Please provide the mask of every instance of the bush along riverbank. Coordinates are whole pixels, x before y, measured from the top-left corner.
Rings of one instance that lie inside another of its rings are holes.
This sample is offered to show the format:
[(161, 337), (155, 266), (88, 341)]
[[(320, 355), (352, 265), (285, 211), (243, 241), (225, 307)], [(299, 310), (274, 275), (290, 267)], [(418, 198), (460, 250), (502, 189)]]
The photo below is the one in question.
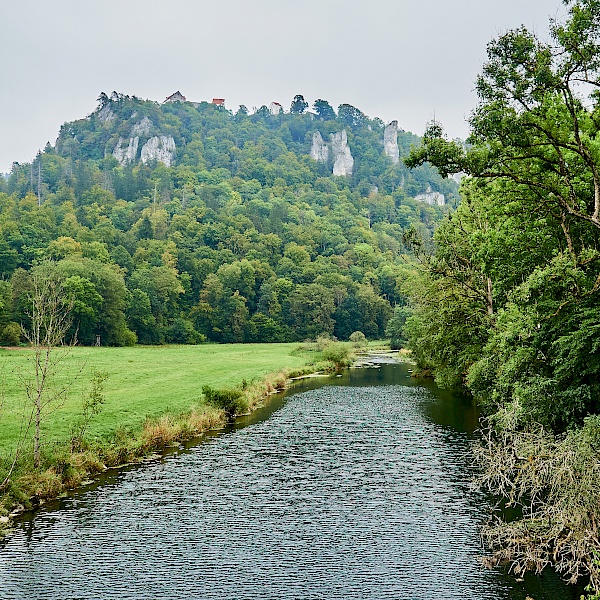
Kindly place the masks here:
[[(159, 416), (149, 416), (137, 426), (119, 427), (103, 437), (88, 436), (79, 426), (71, 426), (69, 438), (45, 444), (41, 448), (39, 465), (36, 466), (32, 447), (24, 448), (17, 456), (6, 454), (0, 456), (1, 473), (10, 473), (4, 480), (0, 489), (0, 538), (9, 531), (14, 517), (24, 511), (36, 508), (47, 500), (56, 498), (108, 469), (142, 461), (184, 441), (198, 437), (207, 431), (221, 428), (237, 416), (250, 413), (257, 408), (266, 397), (284, 389), (292, 379), (320, 372), (335, 372), (350, 365), (354, 358), (354, 351), (363, 345), (336, 342), (323, 338), (297, 349), (306, 355), (304, 366), (280, 370), (261, 379), (248, 382), (244, 379), (239, 385), (218, 387), (203, 384), (201, 399), (187, 410), (175, 411), (166, 409)], [(100, 384), (95, 389), (98, 413), (101, 409), (103, 389)]]

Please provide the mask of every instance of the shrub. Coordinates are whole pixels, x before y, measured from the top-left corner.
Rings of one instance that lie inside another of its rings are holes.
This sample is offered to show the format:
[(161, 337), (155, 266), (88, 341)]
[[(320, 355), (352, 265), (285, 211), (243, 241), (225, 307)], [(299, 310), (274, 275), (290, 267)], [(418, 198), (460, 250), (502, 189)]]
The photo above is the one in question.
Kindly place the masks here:
[(1, 337), (0, 341), (4, 344), (11, 346), (15, 346), (20, 343), (23, 332), (21, 325), (15, 322), (9, 322), (2, 331)]
[(322, 355), (324, 360), (328, 361), (334, 364), (336, 372), (350, 365), (352, 361), (350, 349), (346, 344), (340, 343), (330, 343), (323, 351)]
[(317, 351), (322, 351), (331, 344), (336, 341), (336, 338), (332, 338), (329, 334), (323, 333), (316, 338), (315, 345)]
[(207, 385), (201, 388), (207, 404), (223, 410), (228, 416), (232, 417), (247, 411), (248, 407), (246, 398), (241, 390), (228, 388), (215, 389)]
[(364, 333), (360, 331), (355, 331), (349, 336), (349, 340), (355, 348), (362, 348), (367, 346), (367, 339)]

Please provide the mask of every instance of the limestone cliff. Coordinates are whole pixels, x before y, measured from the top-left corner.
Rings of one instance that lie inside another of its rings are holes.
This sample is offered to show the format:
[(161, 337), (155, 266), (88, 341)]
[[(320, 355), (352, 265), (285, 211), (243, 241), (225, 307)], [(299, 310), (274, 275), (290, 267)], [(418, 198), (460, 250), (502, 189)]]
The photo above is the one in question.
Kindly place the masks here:
[(354, 162), (350, 149), (347, 144), (347, 137), (346, 130), (342, 130), (341, 132), (331, 134), (331, 148), (334, 161), (333, 170), (333, 175), (340, 176), (348, 176), (352, 174)]
[(147, 141), (142, 147), (141, 152), (141, 160), (145, 163), (154, 160), (164, 163), (168, 167), (170, 167), (173, 161), (176, 148), (175, 142), (172, 136), (154, 136)]
[(142, 146), (140, 154), (138, 158), (138, 151), (140, 138), (145, 138), (150, 135), (153, 125), (152, 121), (148, 117), (144, 117), (143, 119), (135, 123), (131, 130), (130, 137), (128, 140), (120, 137), (114, 150), (113, 155), (119, 162), (123, 166), (136, 162), (139, 157), (143, 163), (153, 160), (161, 161), (167, 166), (171, 166), (173, 160), (176, 147), (175, 142), (172, 136), (155, 136), (148, 139)]
[(152, 121), (148, 117), (144, 117), (144, 118), (133, 126), (131, 132), (131, 137), (140, 136), (145, 136), (149, 135), (152, 127)]
[(443, 206), (445, 203), (445, 197), (443, 193), (437, 192), (433, 192), (429, 186), (426, 192), (415, 196), (415, 200), (425, 202), (431, 205), (436, 205)]
[(98, 119), (102, 122), (109, 122), (115, 119), (115, 115), (108, 104), (103, 106), (98, 112), (97, 115)]
[(128, 139), (119, 138), (116, 146), (113, 152), (113, 155), (122, 166), (136, 162), (139, 142), (139, 137), (137, 136)]
[(387, 125), (384, 131), (384, 151), (386, 155), (390, 157), (393, 163), (396, 164), (399, 162), (398, 131), (398, 123), (395, 119)]
[(324, 141), (319, 131), (315, 131), (313, 135), (312, 145), (311, 150), (311, 157), (315, 160), (321, 162), (327, 162), (329, 155), (329, 149), (327, 145)]

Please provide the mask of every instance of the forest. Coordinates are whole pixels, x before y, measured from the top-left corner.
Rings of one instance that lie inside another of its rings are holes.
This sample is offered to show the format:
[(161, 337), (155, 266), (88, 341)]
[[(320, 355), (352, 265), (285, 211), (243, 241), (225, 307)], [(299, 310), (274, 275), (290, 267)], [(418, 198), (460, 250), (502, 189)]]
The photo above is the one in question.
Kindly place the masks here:
[[(26, 301), (35, 274), (52, 270), (72, 302), (70, 340), (82, 345), (112, 345), (218, 342), (278, 342), (304, 340), (324, 334), (345, 340), (356, 330), (371, 338), (382, 338), (394, 308), (408, 303), (401, 286), (410, 270), (404, 238), (410, 230), (430, 241), (436, 223), (458, 202), (457, 183), (426, 164), (410, 171), (401, 160), (421, 138), (397, 128), (391, 130), (397, 156), (385, 152), (384, 139), (389, 133), (381, 119), (370, 118), (349, 104), (341, 104), (336, 112), (326, 100), (317, 100), (312, 108), (297, 94), (286, 111), (260, 107), (252, 114), (242, 105), (235, 113), (216, 103), (187, 101), (180, 93), (161, 103), (115, 92), (99, 96), (97, 109), (85, 118), (62, 125), (55, 145), (48, 144), (29, 164), (14, 163), (10, 173), (0, 180), (0, 343), (10, 346), (23, 342), (31, 320)], [(336, 175), (333, 134), (341, 141), (346, 172)], [(444, 202), (427, 202), (427, 194)]]

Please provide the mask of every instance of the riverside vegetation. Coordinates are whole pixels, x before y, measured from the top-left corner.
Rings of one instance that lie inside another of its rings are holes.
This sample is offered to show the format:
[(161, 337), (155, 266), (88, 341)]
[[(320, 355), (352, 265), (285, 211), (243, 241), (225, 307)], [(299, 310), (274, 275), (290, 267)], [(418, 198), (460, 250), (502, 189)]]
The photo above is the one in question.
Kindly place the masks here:
[[(373, 339), (389, 334), (395, 347), (408, 344), (421, 372), (433, 374), (440, 385), (460, 385), (472, 393), (487, 415), (481, 443), (474, 449), (483, 487), (519, 508), (520, 516), (507, 523), (501, 510), (485, 532), (491, 551), (487, 564), (508, 563), (517, 574), (553, 565), (571, 581), (589, 576), (592, 595), (600, 592), (598, 523), (600, 518), (600, 247), (600, 1), (564, 0), (567, 17), (552, 23), (548, 42), (521, 27), (488, 44), (488, 60), (476, 85), (480, 101), (471, 118), (471, 135), (466, 144), (448, 140), (438, 122), (431, 123), (422, 139), (400, 130), (397, 139), (401, 162), (383, 152), (384, 123), (345, 103), (335, 112), (326, 100), (316, 100), (311, 114), (302, 96), (295, 97), (289, 112), (273, 114), (265, 105), (251, 115), (243, 106), (235, 113), (209, 103), (171, 102), (161, 104), (119, 94), (100, 95), (98, 109), (88, 117), (63, 126), (55, 146), (48, 145), (30, 164), (15, 164), (8, 178), (0, 178), (0, 335), (3, 343), (17, 345), (31, 326), (26, 300), (37, 273), (49, 269), (60, 279), (72, 302), (66, 341), (122, 347), (87, 349), (96, 356), (123, 356), (165, 351), (162, 343), (237, 342), (296, 342), (326, 334), (347, 341), (356, 330)], [(140, 389), (141, 412), (119, 414), (125, 428), (102, 438), (100, 429), (111, 411), (109, 385), (142, 369), (93, 361), (95, 369), (87, 402), (87, 439), (116, 439), (116, 454), (105, 441), (98, 451), (64, 449), (87, 467), (79, 472), (69, 459), (28, 472), (51, 488), (58, 479), (151, 452), (174, 431), (195, 432), (225, 417), (213, 408), (191, 410), (170, 397), (184, 383), (179, 379), (154, 406), (150, 398), (157, 388)], [(352, 173), (332, 176), (332, 158), (314, 160), (310, 142), (344, 132), (355, 160)], [(189, 398), (204, 398), (237, 413), (248, 391), (199, 374)], [(142, 159), (137, 144), (152, 139), (170, 153)], [(429, 191), (445, 194), (446, 205), (432, 206), (416, 199)], [(168, 375), (189, 381), (188, 361), (176, 360)], [(134, 378), (123, 385), (122, 410), (136, 398)], [(151, 414), (131, 437), (129, 417)], [(455, 181), (444, 176), (464, 173), (459, 207)], [(340, 367), (345, 353), (332, 346), (328, 357)], [(219, 345), (179, 347), (176, 352), (201, 352)], [(138, 342), (156, 347), (126, 348)], [(6, 423), (8, 400), (0, 421)]]
[[(411, 270), (404, 241), (405, 232), (416, 230), (429, 241), (435, 225), (458, 201), (456, 182), (441, 177), (428, 164), (411, 171), (384, 147), (385, 123), (346, 103), (336, 111), (323, 98), (315, 101), (312, 112), (299, 94), (288, 109), (276, 114), (263, 106), (251, 115), (243, 105), (235, 112), (211, 103), (179, 101), (159, 103), (114, 92), (100, 95), (97, 109), (88, 117), (62, 125), (55, 145), (48, 144), (29, 164), (14, 163), (9, 175), (0, 178), (0, 343), (18, 348), (39, 332), (34, 349), (3, 352), (3, 400), (0, 416), (3, 507), (53, 495), (104, 466), (125, 462), (221, 422), (227, 413), (237, 413), (294, 373), (317, 370), (316, 353), (334, 369), (346, 364), (350, 345), (383, 337), (394, 307), (408, 302), (402, 287)], [(59, 311), (66, 327), (61, 343), (44, 344), (44, 327), (37, 329), (31, 301), (39, 280), (53, 281), (64, 300)], [(329, 140), (334, 133), (353, 155), (353, 166), (336, 176), (331, 153), (320, 161), (310, 155), (316, 139)], [(321, 336), (318, 349), (293, 352), (295, 346), (195, 346), (204, 342), (256, 344), (301, 342)], [(403, 157), (420, 138), (393, 127), (395, 153)], [(429, 193), (445, 196), (445, 205), (423, 203), (417, 196)], [(44, 363), (45, 348), (56, 344), (50, 364)], [(348, 341), (346, 346), (321, 342), (332, 337)], [(38, 362), (27, 372), (27, 360), (34, 354)], [(163, 344), (190, 345), (190, 349), (167, 347)], [(263, 381), (270, 371), (280, 375)]]
[(475, 451), (484, 487), (519, 509), (519, 516), (507, 522), (501, 511), (484, 533), (492, 551), (488, 564), (509, 563), (516, 574), (553, 565), (571, 582), (582, 576), (590, 577), (590, 592), (600, 597), (599, 527), (600, 519), (600, 161), (600, 3), (593, 0), (566, 0), (567, 15), (564, 21), (551, 20), (549, 41), (542, 41), (523, 27), (509, 32), (488, 44), (488, 60), (476, 85), (480, 101), (470, 120), (472, 133), (466, 145), (447, 140), (439, 123), (430, 124), (421, 147), (414, 150), (406, 164), (417, 165), (429, 160), (443, 173), (462, 172), (470, 176), (461, 186), (462, 205), (435, 232), (435, 252), (430, 252), (415, 234), (412, 244), (423, 267), (412, 288), (411, 310), (398, 312), (395, 328), (407, 337), (420, 369), (434, 374), (439, 383), (465, 385), (487, 413), (484, 438)]

